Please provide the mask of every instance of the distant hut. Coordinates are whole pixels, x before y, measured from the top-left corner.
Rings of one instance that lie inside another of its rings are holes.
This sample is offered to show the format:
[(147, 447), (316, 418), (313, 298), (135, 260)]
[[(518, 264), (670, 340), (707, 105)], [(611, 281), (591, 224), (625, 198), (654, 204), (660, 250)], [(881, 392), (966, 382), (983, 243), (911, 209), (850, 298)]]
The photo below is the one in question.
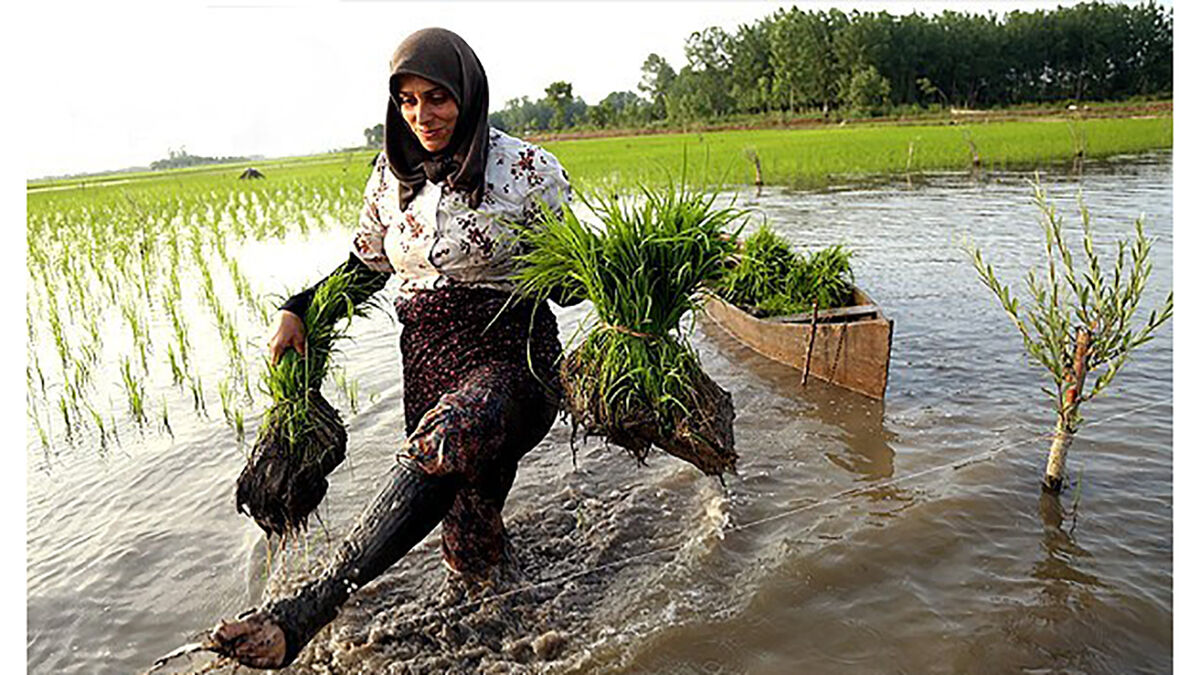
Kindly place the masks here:
[(238, 178), (244, 180), (249, 179), (262, 179), (266, 176), (253, 167), (249, 167), (243, 171)]

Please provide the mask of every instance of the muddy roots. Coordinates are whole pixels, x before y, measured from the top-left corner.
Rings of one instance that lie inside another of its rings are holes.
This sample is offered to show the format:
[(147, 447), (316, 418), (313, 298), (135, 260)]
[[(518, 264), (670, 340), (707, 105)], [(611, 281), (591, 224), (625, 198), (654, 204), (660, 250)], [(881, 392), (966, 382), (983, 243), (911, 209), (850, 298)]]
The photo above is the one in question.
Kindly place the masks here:
[(270, 410), (245, 467), (237, 480), (236, 499), (238, 512), (249, 514), (268, 535), (285, 535), (294, 534), (306, 528), (308, 517), (320, 503), (328, 488), (326, 476), (344, 460), (347, 446), (346, 429), (338, 413), (319, 392), (312, 391), (309, 398), (307, 431), (291, 443), (285, 431), (284, 412), (279, 404)]
[(627, 450), (638, 461), (644, 463), (651, 447), (655, 446), (695, 466), (707, 475), (720, 475), (726, 472), (735, 473), (738, 456), (734, 448), (733, 422), (735, 414), (731, 396), (698, 368), (692, 371), (692, 381), (684, 411), (674, 406), (667, 408), (666, 420), (646, 403), (629, 405), (621, 414), (614, 414), (596, 387), (595, 364), (588, 364), (578, 350), (567, 355), (561, 363), (560, 372), (566, 409), (570, 411), (574, 428), (583, 430), (585, 436), (601, 436), (611, 443)]

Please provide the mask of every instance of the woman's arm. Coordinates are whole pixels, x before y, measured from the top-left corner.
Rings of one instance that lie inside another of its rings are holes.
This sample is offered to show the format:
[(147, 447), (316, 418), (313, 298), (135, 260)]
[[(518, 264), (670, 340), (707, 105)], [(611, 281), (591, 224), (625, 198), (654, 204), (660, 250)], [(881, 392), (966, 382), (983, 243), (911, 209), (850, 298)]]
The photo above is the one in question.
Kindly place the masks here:
[(339, 273), (350, 275), (349, 293), (355, 305), (363, 303), (386, 285), (390, 273), (373, 270), (363, 263), (356, 254), (351, 253), (346, 261), (318, 283), (292, 296), (281, 305), (280, 310), (290, 312), (300, 317), (304, 317), (316, 291), (329, 277)]
[(347, 291), (354, 305), (360, 305), (385, 286), (391, 274), (373, 270), (363, 263), (355, 253), (351, 253), (346, 261), (323, 279), (310, 287), (292, 296), (285, 301), (277, 314), (275, 328), (267, 346), (271, 363), (275, 364), (288, 348), (294, 348), (302, 357), (305, 353), (305, 335), (303, 319), (317, 290), (329, 277), (339, 273), (350, 275), (350, 283)]

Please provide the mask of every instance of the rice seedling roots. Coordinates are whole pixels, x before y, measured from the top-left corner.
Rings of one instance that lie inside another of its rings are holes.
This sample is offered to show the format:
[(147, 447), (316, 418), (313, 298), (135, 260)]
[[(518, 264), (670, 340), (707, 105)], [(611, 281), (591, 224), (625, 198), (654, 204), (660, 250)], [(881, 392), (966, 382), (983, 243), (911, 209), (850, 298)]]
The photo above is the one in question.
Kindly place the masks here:
[(644, 463), (651, 447), (655, 446), (695, 466), (707, 475), (720, 475), (726, 472), (735, 473), (738, 456), (734, 448), (733, 422), (735, 414), (731, 395), (698, 369), (693, 372), (686, 413), (676, 409), (671, 416), (671, 423), (665, 426), (656, 422), (654, 411), (647, 404), (630, 406), (618, 417), (611, 414), (610, 408), (596, 391), (595, 363), (589, 364), (576, 349), (564, 358), (560, 367), (560, 377), (563, 387), (565, 406), (571, 415), (574, 431), (582, 429), (585, 436), (602, 436), (610, 443), (626, 449), (639, 463)]
[(306, 529), (308, 517), (323, 499), (328, 487), (326, 478), (345, 458), (347, 443), (346, 428), (335, 408), (317, 391), (310, 391), (308, 413), (312, 430), (296, 440), (296, 448), (289, 443), (281, 415), (268, 414), (245, 467), (237, 480), (236, 497), (238, 512), (250, 515), (265, 533), (285, 536)]

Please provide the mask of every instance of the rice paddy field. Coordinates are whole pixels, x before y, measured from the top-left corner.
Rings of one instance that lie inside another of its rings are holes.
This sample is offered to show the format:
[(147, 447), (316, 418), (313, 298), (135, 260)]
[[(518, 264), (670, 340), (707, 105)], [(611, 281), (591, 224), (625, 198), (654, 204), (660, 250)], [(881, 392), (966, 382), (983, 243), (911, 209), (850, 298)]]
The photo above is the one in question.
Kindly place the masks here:
[(638, 181), (659, 182), (666, 171), (679, 172), (684, 147), (687, 153), (688, 175), (694, 180), (749, 185), (756, 180), (752, 156), (758, 155), (765, 184), (799, 187), (819, 187), (848, 179), (949, 170), (972, 170), (977, 157), (979, 169), (990, 171), (1069, 165), (1077, 156), (1096, 159), (1173, 146), (1173, 117), (1163, 117), (1025, 121), (936, 125), (855, 125), (816, 129), (730, 131), (553, 142), (544, 144), (576, 175), (586, 180), (623, 185)]
[[(267, 328), (282, 298), (320, 278), (346, 256), (373, 150), (303, 158), (30, 183), (27, 190), (26, 353), (29, 662), (30, 672), (80, 673), (136, 671), (187, 637), (185, 626), (203, 627), (258, 597), (262, 544), (250, 520), (233, 516), (232, 488), (268, 398), (260, 385)], [(790, 188), (900, 177), (938, 192), (947, 173), (1003, 174), (1018, 169), (1070, 167), (1081, 149), (1086, 162), (1121, 164), (1130, 156), (1172, 145), (1172, 118), (1160, 118), (722, 132), (547, 142), (580, 186), (626, 187), (678, 175), (685, 151), (688, 177), (732, 185), (753, 182), (750, 150), (760, 159), (771, 202), (784, 212), (808, 198)], [(396, 402), (394, 326), (381, 316), (365, 327), (325, 386), (326, 395), (352, 422), (360, 409), (372, 410), (358, 433), (392, 432), (401, 426)], [(658, 659), (686, 642), (668, 631), (621, 657), (583, 656), (584, 670), (661, 670)], [(1163, 666), (1161, 632), (1140, 633), (1131, 620), (1119, 643), (1133, 652), (1129, 660), (1103, 660), (1101, 665)], [(898, 344), (896, 410), (919, 422), (926, 405), (905, 396), (931, 386)], [(648, 479), (676, 509), (687, 510), (694, 479), (678, 470)], [(1157, 626), (1170, 621), (1169, 540), (1165, 602), (1160, 577), (1140, 611)], [(330, 495), (348, 515), (365, 501), (375, 468), (359, 484), (334, 482)], [(1151, 177), (1142, 197), (1158, 199), (1166, 171), (1166, 236), (1170, 234), (1169, 159), (1137, 174)], [(879, 414), (876, 425), (898, 428), (864, 444), (902, 448), (907, 421)], [(586, 470), (572, 479), (567, 500), (594, 506)], [(714, 342), (701, 349), (718, 377), (742, 377), (743, 368), (713, 357)], [(910, 282), (875, 272), (876, 299)], [(191, 516), (220, 537), (200, 537), (175, 526)], [(1052, 563), (1082, 545), (1053, 538)], [(818, 215), (837, 219), (839, 192), (831, 192)], [(1070, 668), (1093, 661), (1010, 660)], [(236, 179), (249, 163), (262, 170), (266, 180)], [(431, 552), (425, 551), (411, 574), (432, 573)], [(362, 353), (387, 362), (387, 378), (372, 370)], [(617, 491), (626, 471), (597, 479)], [(1087, 584), (1081, 602), (1112, 592)], [(825, 403), (806, 402), (827, 417), (839, 415)], [(696, 500), (717, 500), (706, 483)], [(1169, 338), (1156, 363), (1170, 363)], [(1119, 168), (1104, 186), (1124, 185)], [(853, 466), (862, 459), (853, 449), (842, 452)], [(846, 226), (859, 241), (871, 230)], [(905, 651), (908, 665), (930, 664)], [(246, 526), (226, 541), (231, 522)], [(855, 469), (851, 481), (876, 479)], [(763, 433), (788, 422), (771, 418)], [(730, 661), (714, 646), (715, 663)], [(647, 540), (676, 535), (656, 530)], [(785, 396), (769, 406), (793, 406)], [(1095, 544), (1098, 553), (1120, 545)], [(1001, 201), (1017, 200), (1015, 187)], [(774, 554), (787, 559), (790, 544)], [(878, 526), (900, 514), (881, 515)]]
[[(234, 179), (250, 163), (30, 183), (27, 200), (27, 407), (31, 444), (45, 451), (80, 444), (103, 448), (128, 424), (169, 433), (172, 419), (190, 399), (193, 414), (211, 409), (242, 439), (247, 411), (255, 402), (260, 359), (258, 345), (281, 297), (313, 279), (299, 277), (291, 289), (249, 282), (254, 273), (229, 250), (254, 242), (279, 242), (314, 231), (343, 230), (355, 223), (362, 185), (374, 150), (253, 163), (270, 177), (262, 181)], [(689, 179), (710, 184), (749, 184), (755, 179), (749, 151), (758, 156), (767, 183), (797, 186), (851, 179), (973, 167), (976, 154), (982, 171), (1071, 163), (1079, 151), (1090, 160), (1172, 146), (1172, 117), (1159, 118), (1016, 122), (953, 126), (863, 126), (810, 130), (762, 130), (579, 140), (548, 143), (580, 185), (627, 187), (639, 182), (653, 184), (686, 172)], [(208, 347), (214, 354), (197, 359), (194, 352)], [(199, 364), (224, 363), (224, 369), (203, 368)]]

